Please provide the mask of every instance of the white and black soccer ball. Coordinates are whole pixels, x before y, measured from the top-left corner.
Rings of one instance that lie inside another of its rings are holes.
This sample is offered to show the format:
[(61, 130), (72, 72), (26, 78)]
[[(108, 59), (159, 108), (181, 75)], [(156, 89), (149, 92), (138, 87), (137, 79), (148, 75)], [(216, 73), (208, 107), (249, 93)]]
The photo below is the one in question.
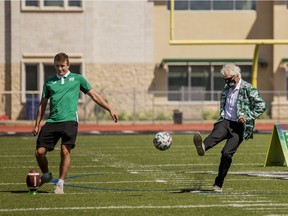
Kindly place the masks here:
[(154, 136), (153, 143), (155, 147), (159, 150), (163, 151), (169, 149), (171, 147), (172, 143), (172, 137), (169, 133), (165, 131), (160, 131), (162, 132), (159, 132)]

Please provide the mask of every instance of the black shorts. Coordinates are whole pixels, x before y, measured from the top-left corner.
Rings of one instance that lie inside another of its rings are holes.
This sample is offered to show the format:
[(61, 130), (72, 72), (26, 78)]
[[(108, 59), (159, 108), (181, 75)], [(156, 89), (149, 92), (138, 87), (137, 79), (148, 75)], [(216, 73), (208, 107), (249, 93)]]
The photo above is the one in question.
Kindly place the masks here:
[(71, 145), (72, 147), (71, 146), (72, 150), (75, 146), (75, 142), (77, 137), (78, 129), (78, 123), (74, 121), (69, 121), (65, 122), (53, 123), (46, 122), (41, 129), (37, 141), (37, 148), (40, 147), (44, 147), (48, 149), (48, 151), (52, 151), (59, 140), (60, 138), (62, 139), (62, 143), (60, 144)]

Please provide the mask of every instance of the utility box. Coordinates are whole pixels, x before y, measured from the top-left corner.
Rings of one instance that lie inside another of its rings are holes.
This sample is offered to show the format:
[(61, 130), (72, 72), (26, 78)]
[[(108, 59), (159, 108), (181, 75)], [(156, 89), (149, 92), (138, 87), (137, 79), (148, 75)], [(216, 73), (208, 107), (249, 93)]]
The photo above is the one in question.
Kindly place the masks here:
[(177, 110), (173, 110), (173, 118), (174, 124), (182, 124), (183, 119), (183, 115), (181, 111)]

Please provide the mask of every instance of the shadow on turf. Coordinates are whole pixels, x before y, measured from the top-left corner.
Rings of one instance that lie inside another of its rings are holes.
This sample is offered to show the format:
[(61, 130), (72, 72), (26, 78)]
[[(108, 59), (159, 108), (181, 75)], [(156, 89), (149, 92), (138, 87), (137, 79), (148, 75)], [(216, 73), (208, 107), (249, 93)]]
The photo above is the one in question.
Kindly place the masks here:
[(193, 188), (191, 189), (181, 189), (181, 190), (176, 192), (176, 191), (172, 193), (216, 193), (212, 190), (210, 190), (198, 188)]

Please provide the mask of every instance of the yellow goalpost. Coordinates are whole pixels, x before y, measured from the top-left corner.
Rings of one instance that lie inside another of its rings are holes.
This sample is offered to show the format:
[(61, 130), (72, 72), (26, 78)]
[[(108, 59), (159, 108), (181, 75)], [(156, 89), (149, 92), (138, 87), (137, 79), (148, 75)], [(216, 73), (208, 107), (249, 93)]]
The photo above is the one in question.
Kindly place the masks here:
[(288, 40), (262, 39), (251, 39), (229, 40), (176, 40), (174, 37), (174, 18), (175, 0), (170, 0), (170, 37), (169, 44), (172, 45), (255, 45), (253, 59), (252, 84), (256, 87), (257, 87), (257, 80), (258, 62), (259, 46), (262, 45), (288, 45)]

